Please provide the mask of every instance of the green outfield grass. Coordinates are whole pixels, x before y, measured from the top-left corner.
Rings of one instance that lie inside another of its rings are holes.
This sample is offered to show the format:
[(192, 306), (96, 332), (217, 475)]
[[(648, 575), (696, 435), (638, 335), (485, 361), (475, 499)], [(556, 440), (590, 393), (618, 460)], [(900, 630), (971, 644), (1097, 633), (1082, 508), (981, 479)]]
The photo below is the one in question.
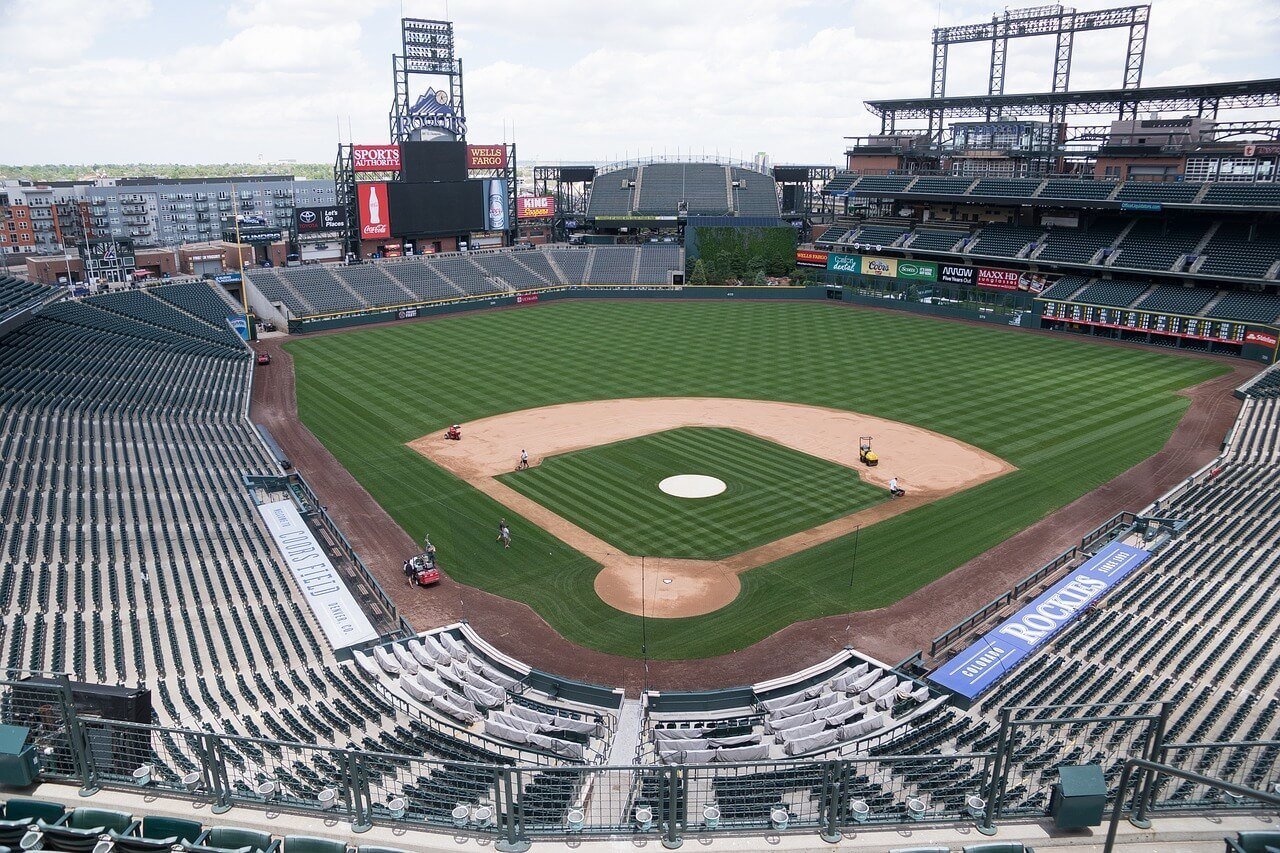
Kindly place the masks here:
[[(889, 605), (1158, 451), (1189, 405), (1176, 391), (1225, 372), (1223, 365), (1157, 351), (1102, 346), (1090, 342), (822, 303), (671, 302), (584, 300), (435, 320), (293, 341), (300, 417), (415, 540), (428, 530), (450, 575), (463, 582), (528, 603), (570, 640), (610, 652), (640, 655), (641, 620), (608, 607), (593, 592), (597, 564), (524, 521), (408, 448), (405, 443), (448, 425), (520, 409), (573, 401), (648, 396), (721, 396), (786, 401), (857, 411), (930, 429), (987, 450), (1018, 467), (1016, 472), (869, 527), (860, 535), (857, 584), (849, 588), (849, 538), (834, 541), (743, 574), (739, 599), (715, 613), (690, 619), (648, 620), (648, 651), (654, 657), (704, 657), (741, 648), (798, 620)], [(515, 545), (504, 553), (493, 541), (492, 528), (504, 513), (512, 523)]]
[[(501, 475), (499, 480), (630, 555), (712, 559), (727, 556), (866, 508), (888, 497), (884, 490), (866, 484), (850, 469), (730, 428), (681, 428), (556, 456), (528, 470)], [(726, 491), (714, 497), (692, 500), (665, 494), (657, 488), (663, 478), (681, 473), (704, 474), (724, 480)]]

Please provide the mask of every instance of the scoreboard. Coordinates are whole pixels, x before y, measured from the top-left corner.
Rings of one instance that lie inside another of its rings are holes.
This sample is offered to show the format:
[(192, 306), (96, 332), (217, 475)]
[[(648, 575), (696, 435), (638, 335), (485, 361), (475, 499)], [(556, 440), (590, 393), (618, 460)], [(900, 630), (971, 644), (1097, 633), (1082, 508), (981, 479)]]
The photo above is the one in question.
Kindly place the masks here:
[(1245, 323), (1144, 311), (1130, 309), (1044, 300), (1042, 318), (1072, 323), (1237, 344), (1244, 344), (1249, 326)]

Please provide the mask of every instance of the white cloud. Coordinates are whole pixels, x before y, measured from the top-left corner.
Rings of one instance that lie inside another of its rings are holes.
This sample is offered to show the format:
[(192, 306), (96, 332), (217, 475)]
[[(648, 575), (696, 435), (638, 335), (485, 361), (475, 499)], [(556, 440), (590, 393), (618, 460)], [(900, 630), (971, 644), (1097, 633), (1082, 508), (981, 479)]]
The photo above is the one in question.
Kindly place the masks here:
[[(464, 60), (470, 137), (478, 142), (499, 140), (514, 123), (522, 160), (605, 159), (639, 151), (769, 152), (780, 162), (839, 162), (843, 136), (874, 132), (879, 122), (863, 108), (864, 99), (928, 95), (931, 64), (930, 30), (936, 25), (986, 20), (998, 7), (973, 0), (700, 0), (652, 0), (646, 3), (570, 0), (454, 0), (450, 7)], [(152, 35), (161, 15), (144, 0), (13, 0), (0, 20), (0, 85), (7, 115), (26, 132), (0, 135), (0, 161), (215, 161), (286, 158), (327, 162), (349, 118), (356, 139), (384, 140), (391, 92), (389, 54), (398, 47), (399, 4), (391, 0), (229, 0), (215, 16), (215, 32), (180, 30), (181, 41), (167, 54), (156, 51), (174, 43), (174, 32)], [(1210, 10), (1197, 0), (1154, 0), (1144, 83), (1156, 84), (1280, 76), (1280, 18), (1275, 2), (1220, 0)], [(1119, 85), (1126, 32), (1081, 34), (1077, 39), (1071, 87), (1078, 89)], [(1052, 38), (1012, 42), (1006, 91), (1045, 91), (1052, 75)], [(988, 47), (974, 44), (951, 51), (948, 94), (986, 91)], [(404, 0), (406, 15), (443, 16), (443, 0)]]

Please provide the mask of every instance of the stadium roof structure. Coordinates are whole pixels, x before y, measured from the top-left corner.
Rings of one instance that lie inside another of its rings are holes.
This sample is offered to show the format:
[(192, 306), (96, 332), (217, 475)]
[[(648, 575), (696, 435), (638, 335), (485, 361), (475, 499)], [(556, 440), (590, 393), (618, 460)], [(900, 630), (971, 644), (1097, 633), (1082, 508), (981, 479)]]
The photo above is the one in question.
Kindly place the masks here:
[(966, 95), (865, 101), (864, 105), (872, 114), (881, 117), (882, 132), (891, 132), (897, 120), (924, 119), (941, 114), (946, 118), (983, 118), (996, 113), (1024, 116), (1048, 116), (1056, 109), (1071, 115), (1097, 115), (1113, 113), (1120, 117), (1135, 115), (1140, 112), (1194, 112), (1199, 115), (1216, 115), (1219, 110), (1259, 108), (1280, 106), (1280, 78), (1215, 83), (1150, 87), (992, 95)]

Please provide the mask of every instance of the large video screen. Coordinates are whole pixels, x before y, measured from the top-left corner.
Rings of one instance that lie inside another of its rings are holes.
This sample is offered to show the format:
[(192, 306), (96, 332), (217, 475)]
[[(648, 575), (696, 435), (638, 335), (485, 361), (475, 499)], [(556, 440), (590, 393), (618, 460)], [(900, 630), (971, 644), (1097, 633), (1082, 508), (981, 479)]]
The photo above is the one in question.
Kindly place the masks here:
[(426, 183), (392, 182), (387, 183), (389, 218), (392, 233), (399, 236), (446, 235), (486, 230), (485, 182), (481, 180)]
[(461, 142), (430, 141), (426, 142), (401, 142), (401, 180), (408, 182), (449, 181), (462, 181), (467, 179), (467, 145)]

